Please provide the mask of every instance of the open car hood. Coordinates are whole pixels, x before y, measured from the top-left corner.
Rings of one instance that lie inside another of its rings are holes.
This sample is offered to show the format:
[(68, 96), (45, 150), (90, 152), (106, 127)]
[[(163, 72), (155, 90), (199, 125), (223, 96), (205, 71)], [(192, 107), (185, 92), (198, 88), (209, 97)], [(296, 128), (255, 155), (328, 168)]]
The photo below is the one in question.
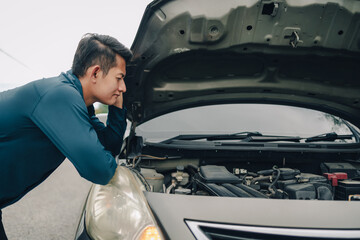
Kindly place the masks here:
[(177, 0), (173, 1), (154, 1), (147, 7), (131, 49), (135, 55), (128, 64), (126, 81), (127, 89), (125, 96), (125, 104), (128, 110), (128, 118), (138, 124), (165, 113), (188, 107), (220, 103), (263, 103), (280, 104), (304, 107), (319, 110), (333, 114), (348, 120), (359, 127), (360, 121), (360, 1), (345, 1), (341, 0), (325, 1), (310, 0), (306, 1), (292, 0), (267, 1), (249, 0)]

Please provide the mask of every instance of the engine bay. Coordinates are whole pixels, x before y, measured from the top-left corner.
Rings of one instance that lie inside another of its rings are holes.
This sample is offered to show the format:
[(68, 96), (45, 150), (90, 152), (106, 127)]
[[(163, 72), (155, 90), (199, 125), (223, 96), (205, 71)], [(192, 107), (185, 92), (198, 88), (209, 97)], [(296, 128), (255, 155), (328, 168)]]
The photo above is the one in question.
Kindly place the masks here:
[(321, 162), (316, 169), (320, 169), (320, 172), (314, 170), (313, 172), (303, 172), (298, 169), (289, 167), (279, 167), (275, 165), (271, 168), (254, 170), (253, 166), (250, 170), (241, 166), (228, 166), (216, 164), (207, 164), (199, 166), (191, 163), (186, 165), (177, 165), (176, 168), (161, 170), (151, 167), (143, 166), (139, 169), (141, 174), (153, 192), (159, 192), (167, 194), (197, 195), (227, 197), (254, 198), (288, 199), (305, 200), (333, 200), (360, 201), (360, 171), (352, 163), (344, 162)]

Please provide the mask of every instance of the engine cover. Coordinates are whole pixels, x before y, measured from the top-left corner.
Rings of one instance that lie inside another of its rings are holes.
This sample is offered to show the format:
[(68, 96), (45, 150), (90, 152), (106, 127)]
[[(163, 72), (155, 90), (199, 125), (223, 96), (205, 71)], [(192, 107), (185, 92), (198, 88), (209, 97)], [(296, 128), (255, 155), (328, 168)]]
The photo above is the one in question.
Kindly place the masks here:
[[(265, 198), (269, 197), (274, 198), (283, 198), (305, 200), (310, 200), (314, 199), (323, 200), (332, 200), (333, 198), (332, 188), (324, 176), (306, 173), (300, 173), (298, 169), (283, 168), (271, 170), (264, 170), (257, 172), (257, 176), (253, 178), (255, 180), (248, 183), (229, 172), (224, 166), (209, 165), (207, 166), (201, 166), (198, 177), (196, 181), (201, 189), (206, 191), (211, 195), (231, 197), (258, 197)], [(276, 172), (280, 173), (278, 177), (276, 177)], [(272, 177), (269, 175), (273, 172)]]

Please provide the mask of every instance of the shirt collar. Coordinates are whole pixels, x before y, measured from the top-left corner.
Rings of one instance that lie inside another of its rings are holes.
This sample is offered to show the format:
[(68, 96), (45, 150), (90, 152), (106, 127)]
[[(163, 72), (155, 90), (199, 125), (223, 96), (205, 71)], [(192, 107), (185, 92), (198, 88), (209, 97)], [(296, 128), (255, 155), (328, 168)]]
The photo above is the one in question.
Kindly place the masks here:
[(72, 72), (72, 70), (69, 70), (65, 73), (62, 74), (73, 83), (75, 87), (81, 95), (83, 99), (84, 99), (82, 86), (80, 81)]

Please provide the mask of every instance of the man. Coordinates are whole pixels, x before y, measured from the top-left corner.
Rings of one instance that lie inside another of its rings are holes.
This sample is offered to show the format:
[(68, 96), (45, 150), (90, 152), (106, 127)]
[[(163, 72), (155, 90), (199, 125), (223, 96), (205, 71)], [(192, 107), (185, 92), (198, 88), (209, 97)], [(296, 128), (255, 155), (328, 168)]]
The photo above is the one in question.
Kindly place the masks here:
[[(1, 221), (1, 209), (17, 201), (32, 189), (42, 182), (61, 164), (66, 157), (72, 162), (81, 176), (92, 182), (99, 184), (107, 184), (114, 174), (117, 165), (113, 157), (119, 153), (126, 126), (126, 109), (123, 109), (123, 99), (122, 95), (126, 90), (124, 79), (126, 72), (126, 63), (132, 57), (132, 53), (115, 39), (109, 36), (94, 34), (86, 34), (80, 41), (73, 60), (72, 70), (62, 74), (57, 77), (35, 81), (18, 88), (0, 93), (0, 240), (7, 239)], [(106, 127), (95, 117), (92, 103), (99, 102), (109, 105), (109, 113)]]

